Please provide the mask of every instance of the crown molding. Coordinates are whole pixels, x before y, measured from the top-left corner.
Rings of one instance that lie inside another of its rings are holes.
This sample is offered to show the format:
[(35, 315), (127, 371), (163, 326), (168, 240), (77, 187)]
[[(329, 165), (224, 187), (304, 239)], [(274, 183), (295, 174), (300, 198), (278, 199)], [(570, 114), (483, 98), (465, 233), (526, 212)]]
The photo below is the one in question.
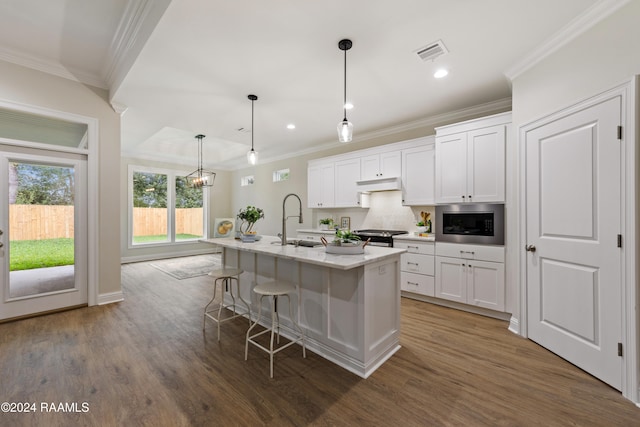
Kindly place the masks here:
[(110, 104), (115, 112), (122, 116), (127, 110), (128, 108), (128, 106), (126, 105), (114, 102), (111, 102)]
[(104, 79), (110, 88), (110, 98), (113, 99), (117, 90), (120, 86), (152, 33), (172, 0), (130, 0), (127, 5), (110, 45), (109, 56), (109, 62), (105, 68)]
[[(434, 127), (437, 125), (443, 125), (474, 118), (505, 111), (511, 108), (512, 100), (510, 97), (450, 112), (408, 122), (372, 131), (356, 134), (354, 133), (353, 143), (361, 142), (377, 138), (428, 127)], [(260, 164), (266, 164), (295, 157), (316, 153), (344, 145), (345, 144), (339, 143), (335, 140), (325, 142), (308, 149), (301, 150), (283, 155), (264, 158), (261, 157)], [(225, 167), (234, 170), (238, 170), (253, 167), (246, 164), (246, 160), (240, 159), (237, 161), (232, 161), (226, 162)]]
[(564, 46), (600, 22), (631, 1), (632, 0), (600, 0), (591, 7), (571, 21), (564, 27), (539, 46), (532, 52), (517, 63), (504, 72), (505, 76), (511, 81), (535, 66), (544, 59)]
[(66, 67), (59, 63), (46, 59), (34, 56), (6, 48), (0, 47), (0, 60), (4, 61), (42, 72), (103, 89), (108, 89), (106, 82), (99, 76), (80, 71), (72, 68)]

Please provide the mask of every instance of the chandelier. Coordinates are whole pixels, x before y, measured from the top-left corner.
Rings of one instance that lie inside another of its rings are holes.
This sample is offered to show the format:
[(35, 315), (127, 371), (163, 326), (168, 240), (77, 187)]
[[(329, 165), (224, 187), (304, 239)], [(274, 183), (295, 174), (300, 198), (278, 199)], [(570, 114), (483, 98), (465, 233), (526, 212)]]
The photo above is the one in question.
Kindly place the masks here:
[(203, 169), (203, 139), (205, 135), (200, 134), (195, 136), (198, 141), (198, 168), (193, 172), (186, 177), (188, 182), (190, 186), (195, 188), (208, 187), (212, 187), (217, 173)]

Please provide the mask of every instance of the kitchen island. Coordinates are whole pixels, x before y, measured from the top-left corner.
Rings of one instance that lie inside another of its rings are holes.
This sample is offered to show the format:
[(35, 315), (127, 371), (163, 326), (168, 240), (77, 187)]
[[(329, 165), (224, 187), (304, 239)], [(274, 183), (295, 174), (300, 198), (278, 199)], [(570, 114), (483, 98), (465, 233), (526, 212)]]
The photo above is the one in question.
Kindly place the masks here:
[[(289, 314), (286, 304), (279, 305), (278, 310), (282, 326), (281, 331), (284, 336), (291, 336), (291, 315), (295, 316), (300, 326), (304, 329), (309, 350), (364, 378), (370, 375), (399, 349), (400, 321), (400, 254), (406, 250), (400, 249), (367, 246), (363, 255), (342, 255), (326, 254), (323, 246), (307, 247), (289, 245), (281, 246), (279, 238), (266, 236), (259, 241), (250, 243), (230, 238), (215, 238), (202, 241), (221, 246), (224, 266), (241, 268), (244, 272), (240, 277), (240, 293), (245, 300), (250, 301), (253, 317), (258, 313), (258, 300), (251, 290), (255, 284), (277, 279), (292, 282), (298, 286), (298, 311)], [(269, 309), (265, 300), (262, 313)]]

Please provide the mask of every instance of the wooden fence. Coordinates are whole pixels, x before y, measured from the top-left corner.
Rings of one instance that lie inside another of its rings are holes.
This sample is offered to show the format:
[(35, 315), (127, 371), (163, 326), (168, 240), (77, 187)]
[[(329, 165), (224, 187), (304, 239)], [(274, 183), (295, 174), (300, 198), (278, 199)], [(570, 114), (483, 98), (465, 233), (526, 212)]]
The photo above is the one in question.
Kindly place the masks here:
[[(136, 237), (140, 236), (161, 235), (167, 233), (167, 210), (163, 208), (134, 208), (133, 217), (133, 233)], [(203, 231), (203, 208), (178, 208), (176, 211), (176, 234), (190, 234), (200, 236)]]
[(35, 240), (59, 238), (74, 238), (74, 206), (23, 205), (19, 205), (11, 204), (9, 208), (10, 224), (10, 238), (12, 241), (19, 240)]
[[(38, 240), (58, 238), (74, 238), (74, 206), (22, 205), (11, 204), (9, 209), (10, 219), (11, 240)], [(159, 208), (133, 208), (133, 230), (135, 236), (162, 235), (167, 233), (167, 209)], [(203, 208), (186, 208), (184, 209), (176, 209), (176, 234), (183, 234), (202, 235), (203, 227)]]

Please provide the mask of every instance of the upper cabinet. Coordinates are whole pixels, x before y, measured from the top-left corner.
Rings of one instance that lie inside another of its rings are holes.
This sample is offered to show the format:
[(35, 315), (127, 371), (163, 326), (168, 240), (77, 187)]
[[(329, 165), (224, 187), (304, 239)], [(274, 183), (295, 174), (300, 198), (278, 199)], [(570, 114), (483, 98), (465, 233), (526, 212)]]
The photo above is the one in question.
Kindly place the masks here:
[(360, 158), (360, 163), (361, 173), (360, 180), (368, 180), (382, 178), (401, 177), (401, 153), (399, 150), (376, 154), (367, 155)]
[(320, 208), (324, 207), (329, 208), (334, 206), (334, 200), (335, 192), (334, 188), (335, 172), (335, 167), (333, 162), (328, 162), (311, 165), (308, 168), (308, 183), (307, 199), (309, 208)]
[(318, 159), (310, 160), (308, 166), (308, 208), (368, 207), (361, 204), (361, 195), (372, 191), (399, 190), (401, 179), (404, 205), (434, 205), (434, 136), (429, 136)]
[(505, 203), (505, 156), (506, 142), (511, 120), (511, 113), (503, 113), (488, 117), (436, 128), (435, 153), (435, 202), (440, 204), (453, 203), (484, 203), (488, 202)]
[(403, 205), (431, 205), (435, 204), (435, 158), (434, 137), (424, 138), (424, 143), (412, 148), (402, 149), (402, 171)]
[(359, 158), (353, 158), (335, 162), (335, 207), (355, 207), (359, 206), (359, 195), (357, 186), (357, 182), (360, 178), (361, 172), (361, 163)]

